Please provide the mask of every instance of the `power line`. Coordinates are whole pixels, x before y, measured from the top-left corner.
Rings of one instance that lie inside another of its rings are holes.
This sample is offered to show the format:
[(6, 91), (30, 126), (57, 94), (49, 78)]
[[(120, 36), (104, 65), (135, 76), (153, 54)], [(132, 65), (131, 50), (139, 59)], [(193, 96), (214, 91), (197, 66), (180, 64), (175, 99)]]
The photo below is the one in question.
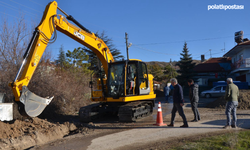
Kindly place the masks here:
[(17, 4), (30, 9), (37, 12), (42, 13), (42, 12), (34, 9), (25, 5), (19, 3), (13, 0), (9, 0)]
[[(12, 10), (18, 11), (17, 8), (12, 6), (11, 8), (10, 6), (5, 6), (8, 5), (8, 4), (5, 3), (4, 2), (0, 1), (1, 3), (3, 3), (3, 4), (0, 4), (1, 5), (9, 9), (12, 9)], [(32, 15), (34, 16), (35, 15), (36, 18), (38, 17), (34, 13), (31, 13), (24, 10), (21, 11), (25, 12), (25, 14), (32, 16)], [(5, 4), (5, 5), (2, 5)]]
[[(3, 12), (0, 11), (0, 13), (5, 14), (3, 15), (8, 15), (15, 18), (19, 19), (21, 18), (7, 13)], [(32, 21), (29, 20), (25, 20), (30, 22)]]
[[(185, 40), (175, 41), (169, 42), (155, 43), (150, 43), (142, 44), (144, 43), (140, 44), (136, 44), (139, 45), (141, 45), (139, 46), (144, 45), (159, 45), (163, 44), (176, 43), (185, 42), (189, 42), (204, 41), (210, 40), (221, 39), (227, 38), (231, 38), (234, 36), (224, 36), (226, 37), (221, 37), (209, 38), (199, 39), (189, 40)], [(246, 35), (250, 35), (250, 34), (244, 34)]]
[(180, 56), (176, 54), (172, 54), (159, 52), (152, 50), (141, 47), (137, 45), (134, 44), (132, 45), (140, 49), (141, 49), (152, 52), (160, 54), (169, 55), (176, 56)]
[(0, 1), (2, 3), (9, 6), (9, 7), (18, 8), (11, 5), (4, 2)]
[[(224, 52), (219, 52), (217, 53), (210, 53), (212, 54), (211, 55), (215, 55), (223, 53)], [(200, 56), (195, 56), (197, 57), (192, 57), (195, 58), (200, 58)], [(206, 55), (210, 55), (210, 54), (206, 54)]]
[(200, 55), (203, 54), (207, 54), (205, 53), (209, 52), (209, 50), (201, 53), (193, 54), (191, 55), (193, 56)]
[[(181, 56), (177, 54), (174, 54), (164, 53), (156, 51), (149, 49), (144, 48), (134, 44), (132, 45), (140, 49), (155, 53), (167, 55), (176, 56)], [(209, 49), (208, 51), (206, 51), (203, 53), (198, 53), (200, 54), (204, 54), (204, 55), (210, 51), (210, 56), (223, 53), (224, 52), (212, 53), (211, 52)], [(199, 54), (193, 54), (195, 55), (191, 54), (192, 56), (196, 56)], [(199, 56), (197, 57), (192, 57), (195, 58), (199, 58)]]
[(14, 16), (7, 13), (3, 12), (0, 11), (0, 13), (5, 14), (3, 15), (8, 15), (16, 18), (19, 19), (19, 17)]
[(38, 3), (31, 0), (28, 0), (42, 7), (44, 7), (44, 6)]

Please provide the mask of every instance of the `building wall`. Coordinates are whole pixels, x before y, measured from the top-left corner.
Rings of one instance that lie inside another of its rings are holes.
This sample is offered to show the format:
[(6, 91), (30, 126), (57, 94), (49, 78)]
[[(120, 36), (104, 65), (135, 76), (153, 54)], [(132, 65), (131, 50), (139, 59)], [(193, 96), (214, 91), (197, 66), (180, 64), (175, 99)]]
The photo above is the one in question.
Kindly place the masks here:
[(250, 58), (250, 49), (248, 48), (246, 49), (244, 49), (243, 59)]
[(232, 63), (234, 63), (241, 59), (242, 56), (242, 59), (250, 58), (250, 49), (249, 48), (245, 48), (247, 49), (244, 49), (232, 57)]
[(250, 73), (247, 73), (246, 76), (246, 82), (248, 82), (249, 87), (250, 85)]
[[(230, 58), (232, 58), (232, 63), (234, 66), (234, 70), (231, 71), (238, 71), (233, 73), (232, 73), (227, 77), (232, 77), (235, 81), (240, 80), (244, 81), (245, 80), (250, 85), (250, 59), (249, 61), (250, 57), (250, 49), (248, 45), (245, 47), (244, 45), (244, 48), (239, 52)], [(239, 60), (241, 60), (242, 58), (243, 60), (242, 65)], [(248, 69), (249, 71), (247, 71)]]

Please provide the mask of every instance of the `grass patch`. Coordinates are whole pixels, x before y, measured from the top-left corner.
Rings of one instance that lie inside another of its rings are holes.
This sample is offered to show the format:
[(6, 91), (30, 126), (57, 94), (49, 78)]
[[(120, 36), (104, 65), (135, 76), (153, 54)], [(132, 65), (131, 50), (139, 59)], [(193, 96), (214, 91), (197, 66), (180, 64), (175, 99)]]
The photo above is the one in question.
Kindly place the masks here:
[(184, 145), (176, 147), (171, 148), (171, 150), (184, 150), (182, 149), (189, 150), (241, 150), (250, 149), (250, 131), (233, 131), (232, 133), (228, 133), (221, 135), (211, 137), (207, 138), (203, 138), (194, 142), (186, 142)]

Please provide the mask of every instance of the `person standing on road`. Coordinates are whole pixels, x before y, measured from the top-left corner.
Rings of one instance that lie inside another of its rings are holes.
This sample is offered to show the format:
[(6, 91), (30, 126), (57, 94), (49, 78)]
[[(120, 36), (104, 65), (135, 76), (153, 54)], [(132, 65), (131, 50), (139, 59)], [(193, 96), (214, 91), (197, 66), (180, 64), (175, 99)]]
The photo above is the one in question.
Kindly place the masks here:
[(168, 84), (164, 87), (164, 92), (166, 100), (166, 103), (168, 103), (168, 101), (170, 90), (170, 86), (169, 88), (170, 83), (166, 83)]
[(189, 91), (189, 96), (191, 104), (192, 110), (194, 114), (194, 119), (190, 122), (198, 122), (199, 119), (200, 121), (200, 115), (198, 109), (199, 94), (198, 91), (199, 87), (198, 84), (194, 84), (194, 81), (191, 79), (189, 79), (188, 82), (189, 88), (190, 86)]
[(175, 116), (177, 111), (178, 111), (179, 115), (182, 117), (183, 121), (184, 124), (181, 126), (179, 127), (188, 127), (188, 123), (187, 122), (186, 117), (183, 110), (184, 100), (182, 87), (178, 84), (178, 82), (176, 78), (173, 78), (169, 81), (171, 81), (171, 85), (174, 87), (173, 92), (173, 106), (172, 110), (171, 123), (167, 126), (171, 127), (175, 126), (174, 125)]
[[(233, 128), (237, 128), (237, 122), (236, 111), (238, 104), (239, 89), (238, 88), (233, 82), (232, 78), (227, 78), (227, 85), (225, 93), (225, 97), (224, 97), (227, 102), (226, 106), (226, 110), (225, 113), (227, 117), (227, 121), (225, 126), (222, 128), (228, 129), (232, 127)], [(231, 121), (231, 114), (232, 112), (233, 120), (231, 124)]]

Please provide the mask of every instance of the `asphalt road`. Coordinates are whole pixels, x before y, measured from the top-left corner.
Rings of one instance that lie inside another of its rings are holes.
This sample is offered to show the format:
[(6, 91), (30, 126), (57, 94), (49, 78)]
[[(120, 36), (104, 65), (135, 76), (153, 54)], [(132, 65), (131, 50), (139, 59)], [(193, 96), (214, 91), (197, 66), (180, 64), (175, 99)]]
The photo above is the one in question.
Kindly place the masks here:
[[(87, 136), (64, 139), (54, 142), (40, 147), (32, 148), (38, 150), (51, 150), (49, 149), (58, 150), (104, 150), (117, 149), (122, 150), (131, 149), (135, 149), (142, 146), (159, 141), (161, 141), (176, 138), (185, 137), (215, 132), (220, 132), (226, 129), (221, 129), (225, 124), (225, 119), (214, 119), (202, 118), (200, 122), (189, 123), (190, 128), (182, 128), (178, 127), (183, 123), (180, 121), (176, 121), (175, 127), (171, 128), (166, 126), (159, 127), (153, 125), (155, 122), (157, 114), (157, 104), (156, 106), (153, 115), (146, 118), (142, 119), (135, 123), (125, 124), (120, 124), (116, 119), (118, 118), (108, 118), (108, 120), (96, 122), (95, 123), (100, 125), (101, 129), (107, 130), (93, 135)], [(161, 101), (162, 105), (162, 110), (163, 118), (169, 117), (171, 112), (172, 106), (172, 102), (166, 103), (164, 98), (156, 98), (156, 104)], [(250, 115), (248, 114), (238, 119), (238, 121), (239, 129), (246, 129), (250, 127)], [(199, 103), (199, 107), (204, 107), (208, 103), (216, 99), (209, 99), (201, 98)], [(185, 98), (186, 103), (184, 107), (184, 111), (190, 109), (190, 104), (187, 98)]]

